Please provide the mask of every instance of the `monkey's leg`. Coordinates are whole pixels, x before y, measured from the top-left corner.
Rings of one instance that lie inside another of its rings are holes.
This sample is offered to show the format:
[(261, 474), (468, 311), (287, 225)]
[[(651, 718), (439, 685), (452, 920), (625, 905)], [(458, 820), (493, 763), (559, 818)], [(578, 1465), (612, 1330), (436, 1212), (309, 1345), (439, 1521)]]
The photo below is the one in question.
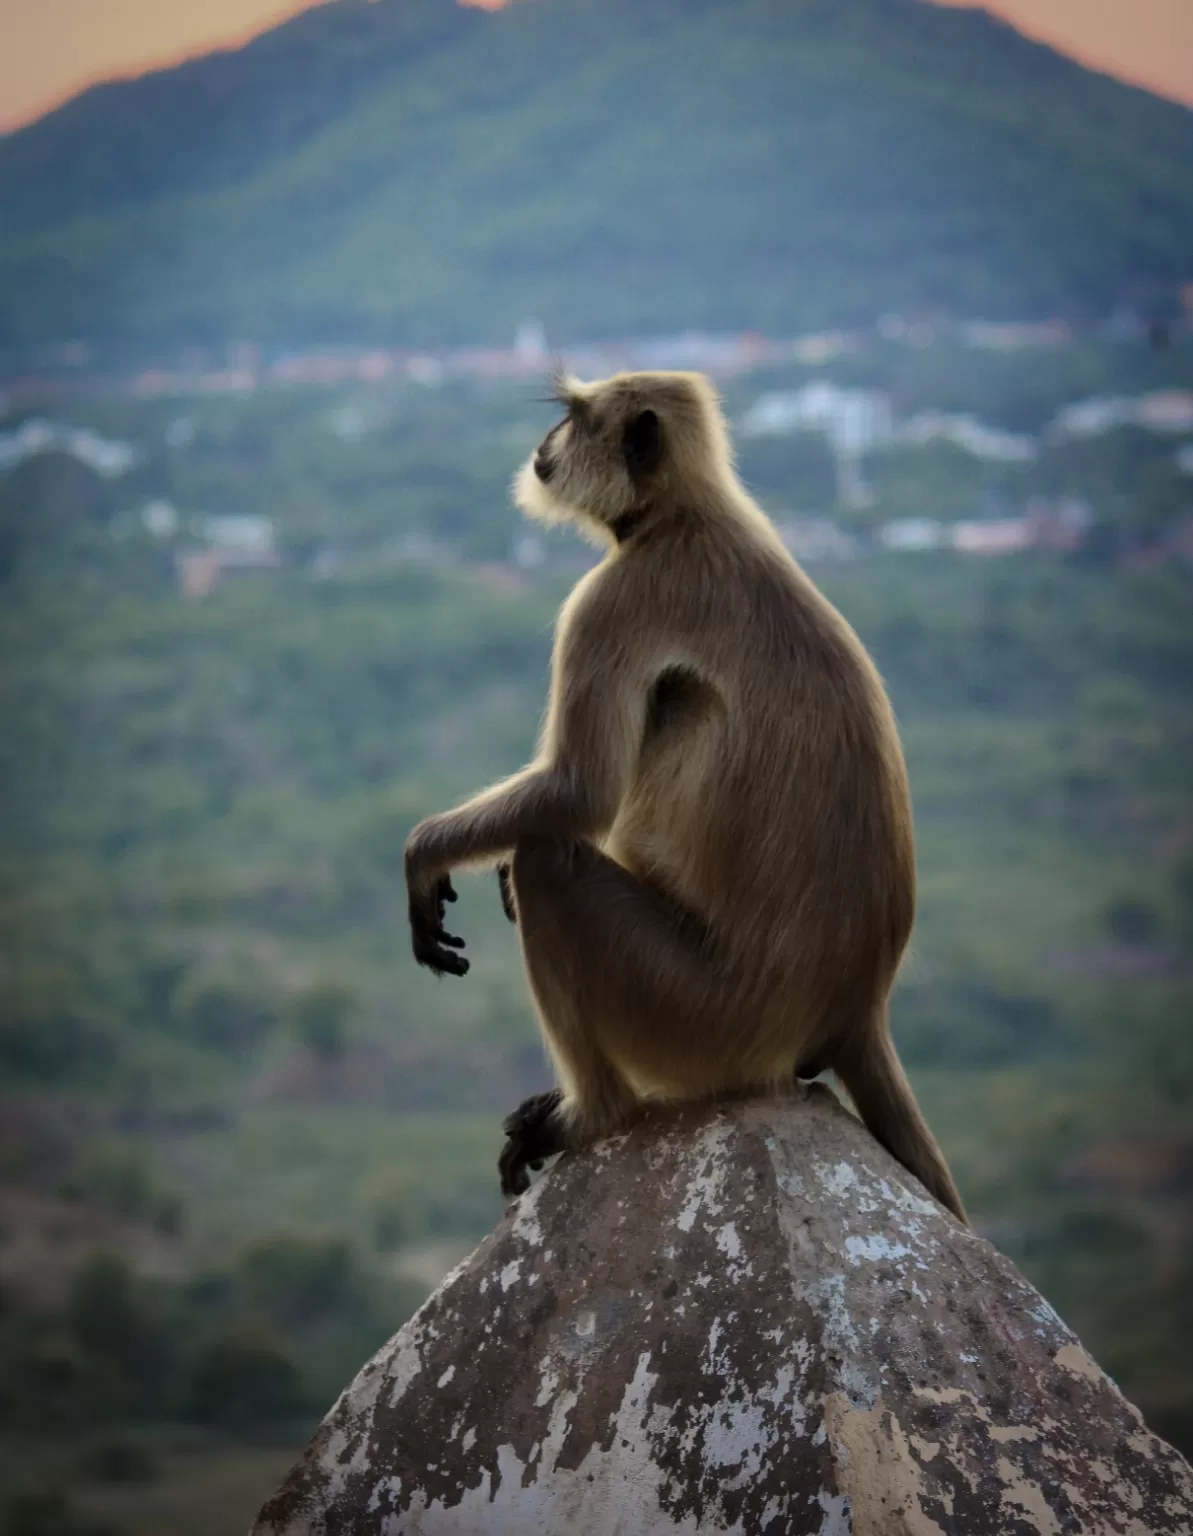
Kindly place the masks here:
[[(588, 843), (570, 844), (527, 839), (516, 846), (512, 871), (524, 957), (545, 1036), (562, 1085), (562, 1097), (544, 1125), (536, 1117), (524, 1150), (519, 1146), (524, 1132), (517, 1128), (503, 1157), (503, 1174), (525, 1187), (524, 1167), (566, 1146), (580, 1146), (622, 1128), (633, 1116), (637, 1097), (616, 1063), (641, 1064), (646, 1076), (688, 1077), (718, 1051), (730, 986), (726, 971), (711, 950), (703, 924), (663, 893), (646, 885)], [(719, 1086), (720, 1071), (712, 1071), (708, 1082)]]

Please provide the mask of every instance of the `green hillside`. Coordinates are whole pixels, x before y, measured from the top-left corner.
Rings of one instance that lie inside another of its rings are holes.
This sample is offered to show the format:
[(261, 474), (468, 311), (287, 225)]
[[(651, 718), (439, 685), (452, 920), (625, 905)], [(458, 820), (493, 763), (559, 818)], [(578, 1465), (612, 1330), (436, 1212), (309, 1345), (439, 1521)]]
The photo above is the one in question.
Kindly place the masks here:
[(786, 331), (925, 306), (990, 316), (1105, 309), (1123, 297), (1158, 306), (1193, 275), (1193, 113), (1084, 70), (979, 12), (947, 10), (915, 0), (639, 0), (534, 0), (491, 15), (436, 0), (333, 0), (243, 48), (137, 81), (97, 88), (0, 144), (0, 346), (84, 336), (145, 346), (232, 336), (284, 341), (376, 338), (421, 343), (508, 337), (526, 314), (541, 317), (554, 339), (697, 325)]
[[(132, 1536), (241, 1530), (334, 1394), (501, 1211), (494, 1166), (503, 1114), (548, 1079), (515, 942), (491, 878), (462, 877), (457, 917), (475, 967), (465, 981), (437, 983), (410, 956), (401, 853), (411, 824), (526, 761), (542, 708), (552, 616), (587, 555), (563, 532), (545, 538), (542, 563), (516, 566), (508, 475), (550, 419), (530, 386), (418, 385), (395, 378), (379, 386), (150, 401), (119, 393), (42, 399), (37, 409), (135, 446), (142, 456), (123, 476), (105, 480), (64, 453), (34, 452), (0, 474), (0, 1530), (82, 1532), (53, 1501)], [(876, 654), (900, 717), (915, 801), (921, 898), (916, 933), (891, 1010), (898, 1046), (978, 1226), (1038, 1284), (1160, 1434), (1193, 1446), (1193, 1136), (1193, 862), (1190, 571), (1164, 544), (1192, 504), (1173, 438), (1134, 427), (1042, 446), (1033, 461), (979, 461), (948, 442), (889, 445), (865, 461), (874, 505), (834, 515), (853, 534), (909, 511), (950, 521), (1043, 497), (1082, 496), (1096, 519), (1083, 549), (989, 558), (866, 551), (812, 570)], [(727, 388), (734, 422), (767, 390), (825, 379), (886, 389), (905, 412), (934, 406), (1037, 432), (1065, 402), (1086, 395), (1171, 390), (1190, 376), (1191, 339), (1179, 332), (1168, 346), (1078, 342), (1025, 356), (876, 342), (822, 370), (792, 364)], [(833, 507), (833, 467), (822, 437), (739, 438), (742, 473), (776, 515)], [(203, 549), (206, 513), (272, 518), (279, 564), (233, 574), (201, 601), (181, 595), (176, 560)], [(30, 405), (0, 407), (0, 435), (25, 426)]]

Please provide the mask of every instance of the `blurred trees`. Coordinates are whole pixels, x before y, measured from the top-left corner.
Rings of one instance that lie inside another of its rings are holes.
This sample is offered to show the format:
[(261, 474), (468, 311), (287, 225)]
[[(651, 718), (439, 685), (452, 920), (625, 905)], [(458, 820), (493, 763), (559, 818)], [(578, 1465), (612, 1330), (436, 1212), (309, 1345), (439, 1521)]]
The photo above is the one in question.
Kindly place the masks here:
[[(0, 1173), (101, 1249), (127, 1246), (130, 1265), (79, 1270), (66, 1300), (13, 1287), (0, 1328), (0, 1418), (55, 1434), (141, 1416), (239, 1425), (311, 1415), (411, 1309), (417, 1290), (386, 1278), (420, 1249), (467, 1243), (500, 1210), (492, 1168), (499, 1117), (547, 1077), (515, 946), (490, 879), (462, 881), (459, 916), (477, 963), (477, 986), (437, 987), (407, 961), (402, 845), (413, 822), (527, 760), (541, 713), (553, 614), (574, 577), (564, 534), (545, 540), (546, 565), (522, 571), (508, 561), (518, 522), (504, 495), (506, 473), (547, 421), (520, 389), (378, 389), (358, 439), (336, 435), (336, 393), (265, 391), (245, 399), (72, 401), (89, 426), (145, 448), (136, 470), (101, 484), (47, 457), (0, 475), (0, 523), (11, 535), (0, 627)], [(1148, 1411), (1187, 1412), (1154, 1341), (1182, 1317), (1163, 1246), (1115, 1223), (1177, 1231), (1193, 1077), (1187, 1031), (1193, 876), (1188, 836), (1193, 650), (1186, 569), (1168, 558), (1129, 562), (1187, 505), (1170, 438), (1126, 432), (1044, 447), (1033, 464), (991, 467), (940, 444), (878, 452), (863, 466), (877, 503), (852, 516), (856, 527), (895, 513), (947, 519), (1019, 508), (1029, 496), (1087, 495), (1105, 537), (1090, 559), (1038, 552), (1001, 560), (872, 554), (812, 571), (871, 648), (890, 687), (908, 752), (919, 836), (921, 902), (916, 941), (892, 1007), (897, 1039), (981, 1221), (1008, 1222), (1007, 1246)], [(1035, 432), (1077, 391), (1179, 383), (1184, 343), (1157, 354), (1092, 343), (1013, 360), (946, 345), (851, 353), (832, 374), (837, 382), (890, 389), (904, 412), (935, 404)], [(281, 568), (229, 579), (201, 603), (178, 596), (173, 556), (199, 544), (192, 518), (217, 511), (265, 512), (275, 519)], [(823, 437), (743, 442), (743, 470), (775, 513), (834, 510), (835, 469)], [(1061, 1177), (1076, 1159), (1144, 1140), (1162, 1173), (1131, 1195)], [(798, 366), (725, 386), (733, 418), (765, 387), (795, 387), (816, 372)], [(159, 496), (179, 508), (175, 534), (152, 534), (139, 510)], [(75, 1251), (64, 1239), (41, 1260), (74, 1274)], [(1157, 1320), (1146, 1337), (1123, 1320), (1141, 1306)], [(1136, 1280), (1115, 1259), (1116, 1242), (1140, 1256)]]

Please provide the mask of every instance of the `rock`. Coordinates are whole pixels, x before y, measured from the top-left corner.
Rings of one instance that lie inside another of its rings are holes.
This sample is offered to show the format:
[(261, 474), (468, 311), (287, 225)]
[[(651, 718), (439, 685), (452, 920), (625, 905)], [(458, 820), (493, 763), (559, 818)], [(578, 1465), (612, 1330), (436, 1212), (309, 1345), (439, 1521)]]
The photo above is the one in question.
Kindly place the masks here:
[(399, 1533), (614, 1536), (718, 1532), (886, 1536), (1023, 1535), (1142, 1536), (1193, 1531), (1193, 1470), (1151, 1433), (1058, 1317), (1003, 1256), (944, 1212), (822, 1087), (785, 1099), (695, 1108), (645, 1121), (627, 1135), (559, 1161), (342, 1394), (289, 1478), (260, 1514), (254, 1536), (395, 1536)]

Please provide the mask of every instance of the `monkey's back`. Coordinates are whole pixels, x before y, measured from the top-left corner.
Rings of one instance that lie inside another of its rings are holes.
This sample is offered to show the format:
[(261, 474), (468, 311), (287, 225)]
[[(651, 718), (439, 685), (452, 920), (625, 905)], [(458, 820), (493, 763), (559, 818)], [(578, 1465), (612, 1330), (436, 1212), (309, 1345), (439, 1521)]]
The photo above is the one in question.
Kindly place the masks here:
[[(637, 569), (625, 572), (664, 637), (637, 770), (609, 841), (610, 851), (636, 872), (659, 883), (705, 920), (761, 1010), (798, 996), (809, 1023), (885, 996), (910, 932), (915, 902), (914, 851), (906, 773), (893, 716), (878, 673), (852, 629), (784, 550), (767, 524), (692, 526), (673, 534), (685, 547), (670, 551), (660, 535), (635, 554)], [(688, 576), (681, 592), (666, 574), (677, 564)]]

